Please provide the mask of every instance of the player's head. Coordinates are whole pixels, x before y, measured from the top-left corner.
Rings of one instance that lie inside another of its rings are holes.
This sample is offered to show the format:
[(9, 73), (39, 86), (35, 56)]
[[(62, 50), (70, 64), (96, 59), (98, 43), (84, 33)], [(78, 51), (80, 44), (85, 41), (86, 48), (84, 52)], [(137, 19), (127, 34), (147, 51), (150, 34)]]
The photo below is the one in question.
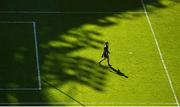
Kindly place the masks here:
[(106, 41), (105, 44), (106, 45), (110, 44)]

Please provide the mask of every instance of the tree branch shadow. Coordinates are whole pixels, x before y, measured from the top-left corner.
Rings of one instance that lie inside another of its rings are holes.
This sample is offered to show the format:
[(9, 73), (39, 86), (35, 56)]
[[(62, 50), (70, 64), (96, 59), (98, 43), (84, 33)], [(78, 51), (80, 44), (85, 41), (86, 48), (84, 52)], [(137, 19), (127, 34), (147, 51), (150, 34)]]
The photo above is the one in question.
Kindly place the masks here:
[(82, 106), (86, 106), (83, 104), (79, 101), (73, 97), (69, 95), (65, 92), (55, 86), (49, 82), (44, 80), (41, 81), (46, 84), (55, 89), (66, 96), (73, 100)]
[[(108, 76), (107, 72), (104, 72), (104, 68), (98, 66), (96, 62), (91, 59), (79, 56), (72, 56), (68, 54), (81, 50), (89, 48), (99, 49), (100, 47), (94, 44), (102, 45), (103, 41), (93, 38), (92, 35), (98, 36), (102, 36), (102, 34), (96, 30), (83, 30), (81, 29), (76, 32), (69, 32), (73, 29), (81, 28), (84, 24), (90, 24), (94, 26), (103, 27), (113, 26), (117, 24), (117, 23), (106, 18), (110, 16), (116, 17), (120, 19), (132, 19), (140, 14), (135, 14), (134, 17), (124, 17), (122, 13), (116, 14), (110, 11), (120, 12), (137, 11), (141, 10), (143, 5), (139, 4), (140, 0), (112, 0), (111, 2), (108, 0), (104, 0), (104, 2), (96, 0), (45, 0), (38, 0), (39, 4), (36, 0), (27, 1), (19, 0), (14, 1), (10, 0), (3, 0), (0, 5), (1, 7), (0, 11), (20, 11), (24, 9), (31, 11), (38, 11), (36, 10), (45, 11), (49, 10), (52, 11), (61, 11), (62, 7), (65, 12), (71, 11), (75, 12), (80, 11), (90, 11), (88, 12), (96, 11), (100, 12), (105, 11), (109, 11), (109, 13), (95, 14), (55, 14), (38, 14), (34, 13), (28, 14), (6, 14), (8, 13), (1, 14), (0, 20), (4, 21), (36, 21), (37, 25), (37, 34), (39, 38), (40, 58), (41, 75), (44, 80), (51, 86), (52, 86), (72, 99), (75, 97), (70, 96), (65, 92), (60, 90), (57, 86), (61, 87), (69, 82), (82, 84), (87, 87), (97, 91), (102, 92), (106, 86), (106, 79)], [(0, 91), (0, 102), (6, 102), (8, 103), (13, 102), (9, 99), (9, 95), (15, 99), (20, 103), (29, 101), (30, 102), (36, 101), (47, 102), (49, 101), (48, 97), (45, 93), (21, 91), (22, 92), (8, 91)], [(163, 4), (161, 4), (159, 0), (146, 0), (145, 4), (153, 6), (157, 8), (168, 8)], [(128, 78), (128, 76), (118, 69), (113, 67), (109, 67), (111, 72), (123, 77)], [(9, 70), (5, 74), (0, 76), (1, 84), (7, 87), (6, 85), (12, 82), (6, 81), (5, 77), (9, 77)], [(5, 52), (0, 54), (2, 56), (8, 56), (10, 60), (14, 60), (10, 53), (16, 53), (13, 51), (11, 52)], [(29, 77), (33, 77), (32, 72), (32, 68), (25, 71), (27, 72), (23, 72), (22, 76), (28, 74)], [(72, 37), (78, 40), (75, 42), (67, 41), (66, 37)], [(24, 35), (19, 35), (22, 41), (26, 42), (27, 37)], [(2, 40), (2, 50), (5, 51), (6, 47), (4, 49), (3, 45), (7, 38)], [(62, 46), (56, 45), (59, 43), (65, 44), (69, 46)], [(5, 34), (10, 31), (8, 27), (4, 33)], [(14, 46), (14, 49), (18, 49), (20, 46)], [(31, 60), (29, 56), (25, 56), (26, 59)], [(16, 37), (20, 34), (13, 33)], [(17, 42), (13, 37), (12, 41)], [(11, 74), (13, 78), (16, 74)], [(22, 82), (26, 85), (27, 81)], [(51, 43), (55, 43), (55, 45), (51, 45)], [(30, 50), (26, 46), (26, 50)], [(24, 63), (29, 61), (24, 60)], [(31, 46), (31, 43), (27, 44)], [(32, 53), (30, 51), (26, 53)], [(1, 63), (3, 66), (4, 62)], [(97, 21), (101, 19), (102, 21)], [(21, 82), (23, 80), (18, 80)], [(29, 84), (31, 81), (29, 79)]]

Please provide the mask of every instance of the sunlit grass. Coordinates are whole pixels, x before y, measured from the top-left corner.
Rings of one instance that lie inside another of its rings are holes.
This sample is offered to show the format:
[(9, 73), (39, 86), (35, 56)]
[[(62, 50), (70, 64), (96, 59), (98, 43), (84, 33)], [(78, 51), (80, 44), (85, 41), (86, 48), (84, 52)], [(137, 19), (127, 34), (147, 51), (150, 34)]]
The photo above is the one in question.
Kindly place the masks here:
[[(126, 105), (133, 104), (138, 105), (142, 104), (151, 105), (159, 105), (157, 103), (173, 103), (169, 105), (174, 105), (174, 98), (162, 65), (152, 34), (145, 15), (143, 12), (135, 13), (131, 13), (121, 12), (123, 13), (103, 14), (51, 14), (32, 14), (32, 17), (38, 17), (37, 22), (37, 31), (39, 47), (39, 55), (42, 87), (42, 91), (18, 91), (17, 93), (14, 91), (10, 93), (6, 92), (1, 92), (0, 102), (7, 102), (22, 103), (20, 102), (63, 103), (59, 105), (82, 105), (77, 102), (80, 102), (86, 105), (113, 105)], [(158, 3), (152, 5), (151, 2), (147, 4), (148, 13), (152, 22), (153, 27), (157, 35), (160, 46), (174, 84), (178, 97), (179, 95), (179, 80), (178, 76), (179, 44), (179, 15), (177, 14), (179, 9), (179, 4), (165, 0), (160, 0), (161, 7)], [(110, 57), (110, 61), (114, 69), (118, 70), (128, 76), (129, 78), (119, 75), (107, 66), (107, 62), (105, 60), (100, 67), (98, 63), (101, 57), (105, 40), (109, 42)], [(26, 60), (32, 58), (28, 58), (23, 55), (25, 53), (31, 55), (32, 53), (29, 48), (23, 47), (17, 47), (16, 53), (13, 53), (13, 57), (17, 62), (22, 63)], [(8, 87), (18, 87), (20, 84), (8, 83)], [(141, 6), (138, 10), (136, 7), (133, 11), (135, 12), (144, 10)], [(31, 20), (30, 15), (25, 16), (21, 19)], [(33, 76), (28, 74), (25, 69), (25, 74), (30, 77)], [(21, 16), (17, 19), (20, 20)], [(32, 83), (28, 82), (27, 85)], [(28, 71), (32, 71), (30, 68)]]

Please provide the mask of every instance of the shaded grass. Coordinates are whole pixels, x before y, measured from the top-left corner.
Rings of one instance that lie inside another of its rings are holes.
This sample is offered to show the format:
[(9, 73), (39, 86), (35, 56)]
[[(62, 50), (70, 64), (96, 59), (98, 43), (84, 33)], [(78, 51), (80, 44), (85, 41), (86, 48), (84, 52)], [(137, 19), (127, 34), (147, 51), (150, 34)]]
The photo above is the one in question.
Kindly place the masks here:
[(0, 65), (1, 65), (0, 69), (1, 73), (0, 82), (1, 80), (0, 87), (1, 89), (12, 88), (38, 88), (37, 76), (36, 61), (35, 52), (34, 39), (33, 28), (31, 22), (30, 24), (6, 23), (0, 23), (1, 35), (0, 43), (1, 49), (2, 50), (0, 53), (1, 60)]
[[(130, 14), (122, 13), (118, 14), (108, 13), (106, 14), (1, 14), (0, 20), (31, 21), (36, 21), (37, 25), (38, 39), (40, 51), (41, 78), (56, 87), (56, 89), (48, 85), (43, 83), (43, 90), (39, 91), (2, 91), (1, 93), (0, 101), (9, 103), (12, 102), (17, 102), (17, 106), (19, 102), (33, 103), (44, 102), (48, 105), (52, 102), (61, 102), (63, 103), (58, 105), (74, 105), (66, 103), (77, 103), (66, 95), (72, 96), (76, 100), (86, 105), (86, 102), (96, 102), (98, 106), (98, 102), (133, 102), (137, 103), (137, 101), (142, 102), (148, 102), (148, 104), (152, 102), (173, 102), (173, 98), (165, 77), (160, 61), (151, 37), (151, 33), (143, 14)], [(105, 4), (100, 6), (101, 2), (95, 4), (91, 1), (85, 2), (76, 2), (77, 6), (74, 2), (61, 1), (64, 6), (59, 6), (59, 1), (52, 2), (48, 1), (43, 1), (45, 5), (40, 5), (42, 1), (31, 1), (30, 3), (22, 1), (13, 3), (8, 1), (3, 1), (1, 10), (19, 10), (62, 11), (60, 10), (67, 11), (98, 11), (135, 11), (143, 9), (137, 0), (134, 1), (130, 0), (121, 2), (116, 0), (111, 2), (111, 6), (106, 0)], [(110, 41), (110, 50), (112, 51), (111, 58), (113, 66), (121, 71), (129, 77), (128, 79), (121, 77), (114, 73), (110, 72), (106, 67), (102, 67), (97, 64), (102, 50), (104, 40)], [(167, 7), (156, 0), (148, 1), (149, 6), (156, 7), (156, 9)], [(57, 91), (57, 89), (62, 90), (65, 94), (61, 92)], [(133, 55), (127, 54), (132, 51)], [(62, 10), (58, 8), (63, 7)], [(114, 105), (120, 105), (116, 103)], [(32, 4), (34, 8), (32, 9)], [(65, 6), (70, 6), (70, 8)]]

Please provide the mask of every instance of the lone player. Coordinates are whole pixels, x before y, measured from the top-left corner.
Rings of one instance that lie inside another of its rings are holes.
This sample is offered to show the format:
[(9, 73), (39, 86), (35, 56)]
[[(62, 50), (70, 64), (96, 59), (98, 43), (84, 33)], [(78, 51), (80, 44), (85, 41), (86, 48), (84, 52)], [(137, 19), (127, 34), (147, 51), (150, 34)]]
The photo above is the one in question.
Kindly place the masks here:
[(99, 61), (99, 64), (102, 64), (100, 63), (106, 59), (107, 59), (108, 66), (112, 66), (111, 65), (109, 62), (109, 55), (110, 53), (108, 49), (110, 47), (108, 45), (110, 44), (107, 42), (105, 42), (104, 49), (101, 57), (103, 58)]

